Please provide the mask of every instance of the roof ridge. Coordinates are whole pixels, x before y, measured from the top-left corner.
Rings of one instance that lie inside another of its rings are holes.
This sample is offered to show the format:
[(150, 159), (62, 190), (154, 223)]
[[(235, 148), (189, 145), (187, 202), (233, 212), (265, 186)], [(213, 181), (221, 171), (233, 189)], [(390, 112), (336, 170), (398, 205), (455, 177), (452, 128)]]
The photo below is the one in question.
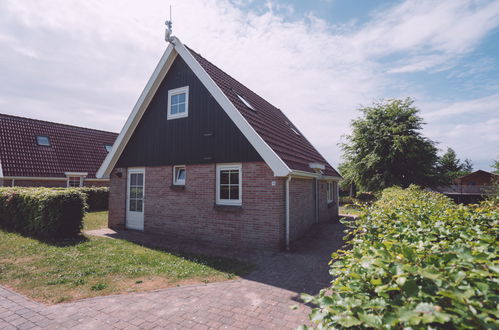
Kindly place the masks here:
[(112, 134), (118, 135), (120, 133), (97, 129), (80, 126), (72, 125), (68, 124), (60, 123), (44, 120), (26, 117), (2, 113), (0, 113), (0, 119), (3, 115), (3, 117), (7, 117), (19, 119), (45, 123), (53, 125), (63, 126), (72, 128), (76, 128), (93, 131)]

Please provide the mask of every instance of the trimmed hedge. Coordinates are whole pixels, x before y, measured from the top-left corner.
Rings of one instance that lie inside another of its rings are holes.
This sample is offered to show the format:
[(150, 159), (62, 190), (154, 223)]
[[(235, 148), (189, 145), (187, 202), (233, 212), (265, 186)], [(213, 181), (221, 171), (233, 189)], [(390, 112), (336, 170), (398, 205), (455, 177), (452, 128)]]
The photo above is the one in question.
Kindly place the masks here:
[(58, 238), (73, 237), (80, 233), (82, 227), (86, 206), (86, 196), (77, 189), (24, 188), (15, 188), (0, 188), (0, 227), (4, 229), (34, 236), (46, 238)]
[(457, 205), (441, 194), (424, 191), (416, 187), (405, 189), (391, 188), (384, 191), (380, 200), (364, 210), (363, 214), (355, 221), (343, 221), (351, 229), (346, 238), (351, 248), (334, 252), (330, 272), (334, 278), (330, 287), (321, 291), (317, 297), (302, 295), (303, 300), (318, 305), (309, 316), (320, 328), (394, 328), (401, 329), (432, 328), (459, 329), (498, 328), (497, 309), (499, 298), (499, 283), (498, 279), (499, 263), (499, 228), (499, 209), (497, 203), (490, 202), (472, 206)]
[(109, 187), (80, 187), (82, 188), (76, 188), (87, 196), (88, 211), (97, 211), (108, 210)]

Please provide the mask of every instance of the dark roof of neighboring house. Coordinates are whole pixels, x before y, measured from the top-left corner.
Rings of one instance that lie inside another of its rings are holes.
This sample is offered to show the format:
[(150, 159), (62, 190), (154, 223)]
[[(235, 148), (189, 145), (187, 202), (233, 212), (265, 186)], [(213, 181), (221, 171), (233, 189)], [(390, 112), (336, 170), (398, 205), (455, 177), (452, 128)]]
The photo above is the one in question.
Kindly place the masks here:
[[(65, 177), (65, 172), (88, 172), (87, 178), (95, 178), (96, 173), (107, 154), (105, 146), (113, 144), (118, 134), (109, 132), (44, 121), (8, 115), (0, 113), (0, 164), (4, 177)], [(49, 138), (51, 146), (42, 146), (37, 144), (37, 136), (45, 136)]]
[[(323, 174), (331, 176), (340, 176), (338, 172), (331, 166), (284, 114), (283, 112), (249, 89), (232, 77), (191, 49), (186, 46), (189, 51), (218, 86), (253, 128), (261, 137), (287, 165), (290, 169), (309, 172), (313, 172), (309, 165), (311, 163), (320, 163), (326, 166)], [(239, 99), (238, 95), (247, 101), (255, 110), (249, 108)]]
[(478, 170), (473, 172), (457, 178), (454, 180), (461, 180), (466, 178), (471, 177), (482, 174), (488, 176), (492, 177), (497, 176), (499, 176), (498, 174), (482, 170)]

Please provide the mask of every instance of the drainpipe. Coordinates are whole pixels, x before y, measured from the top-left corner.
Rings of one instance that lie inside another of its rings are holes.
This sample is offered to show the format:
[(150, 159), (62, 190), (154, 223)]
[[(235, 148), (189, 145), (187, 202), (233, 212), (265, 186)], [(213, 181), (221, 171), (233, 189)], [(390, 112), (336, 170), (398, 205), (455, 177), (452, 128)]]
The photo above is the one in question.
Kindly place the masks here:
[(13, 177), (11, 184), (12, 187), (16, 186), (15, 185), (15, 180)]
[(286, 211), (286, 249), (289, 250), (290, 246), (290, 209), (289, 184), (292, 178), (290, 174), (286, 180), (286, 184), (285, 188), (286, 192), (286, 199), (285, 203)]
[(316, 224), (320, 223), (319, 222), (319, 183), (318, 178), (315, 178), (315, 216)]

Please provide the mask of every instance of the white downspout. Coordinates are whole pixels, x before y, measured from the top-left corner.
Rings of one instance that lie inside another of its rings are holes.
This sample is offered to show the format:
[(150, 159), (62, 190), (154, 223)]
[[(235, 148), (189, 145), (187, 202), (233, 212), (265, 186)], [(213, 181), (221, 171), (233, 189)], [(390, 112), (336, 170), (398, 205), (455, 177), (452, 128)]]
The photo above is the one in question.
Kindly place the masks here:
[(286, 211), (286, 249), (289, 250), (290, 246), (290, 203), (289, 184), (292, 178), (290, 174), (286, 180), (286, 187), (285, 185), (286, 192), (286, 199), (285, 203)]
[(316, 224), (320, 223), (319, 222), (319, 182), (318, 178), (315, 178), (315, 210)]

